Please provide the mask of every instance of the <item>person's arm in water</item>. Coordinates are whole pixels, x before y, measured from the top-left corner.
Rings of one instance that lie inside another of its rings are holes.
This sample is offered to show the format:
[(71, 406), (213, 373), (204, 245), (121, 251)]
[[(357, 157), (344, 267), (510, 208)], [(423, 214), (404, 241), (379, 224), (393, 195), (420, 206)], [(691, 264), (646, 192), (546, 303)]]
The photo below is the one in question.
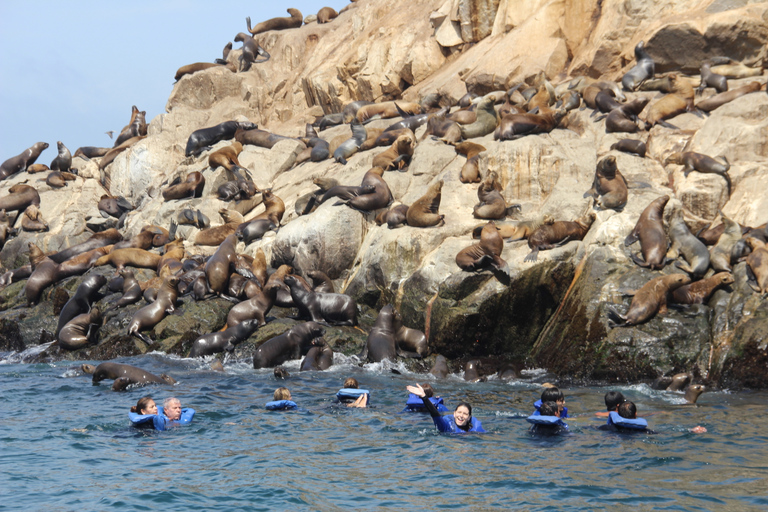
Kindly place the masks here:
[(407, 386), (407, 390), (412, 393), (421, 398), (426, 408), (433, 420), (437, 429), (441, 432), (453, 432), (451, 421), (443, 417), (426, 395), (421, 385), (417, 384), (414, 386)]

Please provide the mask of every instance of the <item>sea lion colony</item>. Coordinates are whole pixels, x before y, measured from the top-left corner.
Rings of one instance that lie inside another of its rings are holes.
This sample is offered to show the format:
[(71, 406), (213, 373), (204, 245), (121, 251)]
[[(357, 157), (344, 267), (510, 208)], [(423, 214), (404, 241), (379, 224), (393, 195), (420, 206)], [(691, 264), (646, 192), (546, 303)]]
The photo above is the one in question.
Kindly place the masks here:
[[(468, 140), (493, 133), (496, 140), (507, 141), (563, 129), (569, 111), (582, 104), (604, 114), (606, 131), (637, 134), (611, 148), (645, 157), (644, 132), (657, 123), (674, 130), (674, 117), (684, 112), (709, 112), (743, 94), (755, 93), (765, 87), (757, 83), (727, 92), (727, 78), (713, 74), (711, 62), (702, 63), (699, 92), (711, 86), (719, 92), (696, 102), (692, 79), (675, 72), (656, 78), (653, 61), (642, 41), (635, 49), (637, 63), (622, 78), (623, 92), (616, 82), (576, 77), (554, 84), (540, 74), (533, 86), (525, 84), (458, 101), (459, 107), (441, 108), (429, 102), (352, 102), (339, 113), (320, 117), (301, 138), (271, 133), (251, 123), (231, 121), (208, 127), (196, 127), (186, 145), (188, 159), (207, 159), (212, 170), (224, 166), (229, 181), (218, 188), (218, 197), (238, 207), (220, 209), (224, 224), (214, 225), (188, 202), (201, 196), (207, 173), (191, 173), (166, 184), (162, 192), (166, 201), (177, 201), (178, 222), (198, 227), (194, 244), (217, 247), (209, 259), (193, 253), (195, 246), (177, 239), (175, 222), (167, 228), (148, 225), (126, 243), (94, 234), (91, 242), (62, 261), (55, 261), (30, 242), (30, 265), (5, 271), (0, 286), (28, 278), (24, 291), (29, 306), (37, 302), (47, 288), (72, 275), (82, 275), (95, 266), (113, 264), (127, 284), (122, 299), (114, 305), (92, 309), (93, 296), (77, 312), (79, 316), (59, 324), (59, 348), (70, 350), (99, 344), (97, 326), (114, 315), (114, 310), (139, 300), (140, 289), (147, 303), (137, 308), (126, 332), (151, 345), (154, 341), (145, 333), (186, 301), (221, 296), (236, 304), (222, 331), (227, 334), (201, 333), (190, 354), (194, 356), (234, 349), (267, 321), (271, 307), (297, 307), (301, 319), (329, 324), (356, 325), (357, 308), (350, 296), (313, 288), (302, 275), (312, 277), (317, 269), (282, 267), (268, 275), (263, 252), (257, 258), (237, 252), (237, 239), (253, 242), (270, 230), (280, 230), (285, 203), (264, 184), (257, 185), (237, 157), (246, 144), (269, 148), (287, 137), (302, 142), (308, 149), (300, 164), (334, 158), (341, 167), (356, 153), (388, 145), (359, 184), (330, 184), (306, 199), (297, 215), (312, 215), (316, 206), (335, 196), (340, 204), (360, 211), (370, 223), (387, 224), (390, 230), (402, 226), (439, 229), (446, 224), (439, 205), (452, 201), (441, 193), (444, 178), (427, 184), (425, 195), (410, 205), (389, 206), (400, 199), (392, 194), (385, 178), (390, 172), (407, 172), (419, 140), (413, 132), (426, 124), (424, 135), (456, 146), (457, 153), (468, 156), (458, 180), (465, 184), (466, 194), (477, 193), (480, 202), (474, 209), (475, 218), (494, 219), (473, 229), (479, 241), (456, 254), (456, 265), (464, 271), (495, 270), (502, 281), (510, 270), (501, 256), (506, 240), (527, 243), (533, 251), (525, 261), (535, 261), (539, 252), (585, 238), (595, 217), (594, 209), (622, 209), (632, 192), (612, 155), (598, 161), (593, 188), (584, 194), (594, 198), (580, 219), (555, 219), (526, 211), (527, 219), (503, 220), (520, 215), (491, 167), (482, 175), (478, 162), (485, 148)], [(752, 228), (739, 226), (722, 214), (723, 234), (701, 243), (678, 221), (668, 236), (662, 216), (669, 196), (652, 201), (624, 243), (640, 242), (640, 254), (632, 256), (634, 262), (657, 272), (673, 262), (686, 273), (653, 278), (637, 292), (625, 315), (611, 308), (608, 314), (616, 326), (635, 325), (665, 311), (668, 302), (701, 303), (714, 289), (734, 282), (728, 271), (738, 261), (748, 261), (751, 286), (759, 293), (766, 293), (765, 224)], [(109, 167), (115, 156), (148, 135), (145, 114), (133, 105), (130, 119), (112, 148), (79, 147), (74, 156), (98, 161), (105, 198), (115, 204), (98, 208), (122, 222), (133, 206), (110, 195)], [(18, 184), (0, 199), (3, 242), (20, 230), (47, 230), (38, 193), (33, 186)], [(703, 154), (684, 152), (669, 156), (664, 165), (685, 165), (684, 170), (718, 174), (726, 180), (730, 194), (729, 164)], [(244, 43), (239, 63), (228, 61), (231, 42), (215, 65), (242, 73), (270, 57), (251, 37), (241, 32), (236, 40)], [(40, 142), (0, 165), (0, 180), (24, 171), (39, 172), (32, 164), (49, 144)], [(59, 154), (51, 165), (50, 187), (64, 187), (67, 180), (80, 180), (68, 149), (58, 141)], [(301, 26), (301, 12), (289, 8), (290, 18), (276, 18), (248, 28), (251, 35)], [(380, 319), (371, 335), (387, 341), (384, 350), (374, 341), (375, 350), (392, 358), (402, 353), (390, 332), (394, 327)], [(658, 78), (665, 82), (668, 94), (652, 102), (632, 95), (636, 89)], [(315, 131), (344, 122), (350, 123), (352, 137), (326, 141)], [(138, 282), (127, 267), (152, 269), (157, 276), (149, 281)], [(370, 120), (402, 118), (385, 130), (366, 130)], [(311, 346), (323, 343), (309, 336), (290, 350), (304, 356)], [(211, 66), (192, 65), (179, 69), (177, 80)], [(721, 273), (690, 293), (681, 291), (714, 274)], [(711, 245), (712, 265), (695, 243)], [(419, 331), (425, 346), (408, 355), (425, 356), (428, 337)], [(233, 141), (232, 145), (211, 153), (211, 146), (221, 141)], [(249, 215), (263, 201), (266, 209), (255, 216)], [(322, 22), (332, 22), (334, 17), (323, 11)], [(100, 293), (89, 280), (88, 293)], [(283, 361), (281, 353), (271, 359)]]

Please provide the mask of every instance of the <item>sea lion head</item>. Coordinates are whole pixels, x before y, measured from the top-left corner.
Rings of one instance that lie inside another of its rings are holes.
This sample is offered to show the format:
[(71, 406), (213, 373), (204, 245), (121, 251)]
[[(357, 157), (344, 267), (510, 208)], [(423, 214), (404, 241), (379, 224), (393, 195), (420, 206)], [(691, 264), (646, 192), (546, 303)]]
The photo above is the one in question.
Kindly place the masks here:
[(576, 222), (583, 227), (588, 230), (596, 219), (596, 214), (594, 211), (590, 211), (582, 217), (576, 220)]
[(81, 369), (84, 373), (88, 374), (92, 374), (94, 373), (96, 368), (94, 365), (86, 364), (81, 364)]
[(753, 236), (748, 236), (745, 241), (748, 245), (754, 250), (761, 248), (765, 248), (766, 247), (766, 243)]
[(732, 284), (735, 282), (733, 275), (729, 272), (721, 272), (712, 277), (717, 278), (719, 285), (724, 286)]
[(29, 256), (30, 262), (34, 265), (40, 262), (45, 256), (44, 252), (33, 242), (28, 242)]
[(685, 390), (685, 399), (689, 402), (687, 403), (695, 404), (701, 394), (706, 390), (705, 386), (698, 384), (693, 384), (688, 386)]
[(602, 159), (598, 164), (598, 173), (603, 176), (609, 178), (615, 178), (616, 172), (617, 171), (616, 158), (613, 156), (609, 156)]
[(163, 373), (158, 376), (161, 378), (167, 383), (172, 385), (177, 383), (176, 382), (175, 379), (164, 373)]

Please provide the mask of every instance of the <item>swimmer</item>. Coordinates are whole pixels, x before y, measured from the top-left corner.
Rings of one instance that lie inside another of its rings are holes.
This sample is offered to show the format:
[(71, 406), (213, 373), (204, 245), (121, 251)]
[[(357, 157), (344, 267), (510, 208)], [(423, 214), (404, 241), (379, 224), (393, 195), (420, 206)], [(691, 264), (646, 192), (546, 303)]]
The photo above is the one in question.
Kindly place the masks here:
[(562, 412), (564, 408), (556, 401), (549, 400), (541, 402), (536, 412), (526, 420), (533, 424), (529, 432), (535, 434), (555, 434), (568, 430), (568, 426), (562, 419)]
[(609, 416), (610, 412), (617, 411), (619, 405), (625, 401), (625, 399), (622, 393), (618, 391), (610, 391), (605, 394), (604, 399), (607, 411), (605, 412), (599, 412), (595, 413), (596, 416), (605, 417)]
[(534, 403), (534, 407), (538, 412), (542, 403), (547, 402), (554, 402), (558, 405), (559, 413), (559, 417), (564, 418), (568, 418), (568, 410), (565, 404), (564, 393), (555, 386), (548, 387), (542, 392), (541, 399)]
[[(421, 385), (424, 391), (426, 396), (439, 412), (447, 412), (450, 410), (444, 405), (442, 397), (434, 397), (434, 391), (432, 387), (428, 382)], [(420, 397), (411, 393), (408, 398), (405, 409), (401, 412), (427, 412), (427, 411)]]
[(180, 419), (182, 410), (180, 402), (177, 398), (171, 397), (166, 399), (163, 403), (163, 413), (168, 420), (172, 421), (176, 421)]
[[(367, 407), (369, 398), (369, 393), (361, 393), (353, 402), (349, 403), (345, 402), (347, 407), (363, 408)], [(345, 380), (344, 383), (343, 388), (349, 390), (359, 389), (359, 385), (357, 380), (350, 377)], [(340, 396), (340, 401), (344, 401)]]
[(153, 399), (149, 396), (144, 396), (138, 400), (136, 405), (131, 407), (130, 412), (142, 415), (156, 415), (158, 411), (156, 404)]
[(292, 401), (291, 393), (286, 387), (278, 387), (273, 394), (273, 401), (266, 403), (266, 409), (271, 410), (288, 410), (297, 409), (298, 407), (296, 403)]
[(437, 428), (441, 432), (461, 433), (472, 432), (485, 432), (480, 421), (472, 417), (472, 409), (470, 404), (463, 402), (459, 403), (452, 415), (442, 416), (435, 407), (426, 395), (424, 388), (419, 383), (412, 386), (407, 386), (407, 390), (422, 399), (424, 405), (430, 414)]

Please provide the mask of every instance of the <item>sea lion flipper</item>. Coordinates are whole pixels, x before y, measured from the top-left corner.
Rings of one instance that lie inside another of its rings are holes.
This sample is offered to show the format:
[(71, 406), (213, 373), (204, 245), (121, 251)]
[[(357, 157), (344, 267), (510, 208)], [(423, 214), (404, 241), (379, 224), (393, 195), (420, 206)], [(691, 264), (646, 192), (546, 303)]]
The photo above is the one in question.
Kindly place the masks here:
[(538, 251), (539, 253), (538, 247), (537, 249), (533, 249), (524, 259), (525, 262), (536, 262), (538, 257)]
[(607, 306), (606, 309), (610, 327), (623, 327), (628, 325), (626, 322), (626, 318), (615, 310), (614, 306)]

